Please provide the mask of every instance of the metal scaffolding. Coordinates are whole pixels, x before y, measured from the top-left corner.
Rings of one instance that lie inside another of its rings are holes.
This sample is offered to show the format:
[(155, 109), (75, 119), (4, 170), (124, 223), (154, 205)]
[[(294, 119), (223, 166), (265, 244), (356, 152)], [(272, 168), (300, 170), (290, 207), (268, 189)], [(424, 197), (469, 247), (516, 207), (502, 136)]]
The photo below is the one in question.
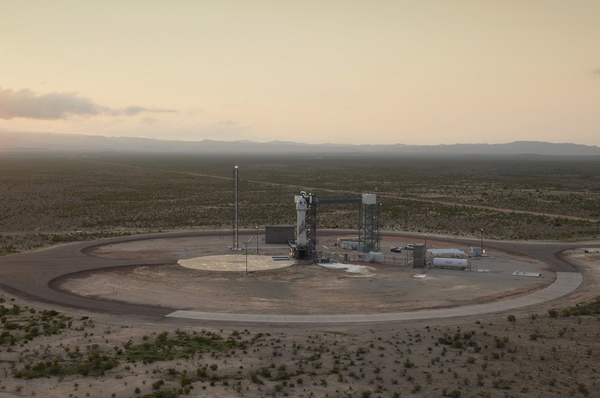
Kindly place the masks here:
[(316, 260), (318, 256), (316, 249), (318, 241), (317, 236), (317, 225), (318, 207), (321, 205), (337, 205), (358, 204), (358, 234), (359, 250), (364, 252), (379, 251), (380, 243), (379, 228), (380, 230), (380, 203), (377, 203), (375, 194), (364, 194), (359, 198), (333, 198), (317, 199), (317, 194), (302, 192), (302, 197), (306, 200), (307, 204), (305, 222), (306, 234), (307, 242), (305, 246), (298, 245), (297, 242), (290, 242), (291, 253), (294, 258), (299, 259), (303, 259)]
[(359, 240), (362, 252), (379, 251), (380, 247), (380, 238), (379, 234), (380, 224), (380, 203), (377, 203), (375, 195), (364, 197), (368, 194), (364, 194), (360, 205)]

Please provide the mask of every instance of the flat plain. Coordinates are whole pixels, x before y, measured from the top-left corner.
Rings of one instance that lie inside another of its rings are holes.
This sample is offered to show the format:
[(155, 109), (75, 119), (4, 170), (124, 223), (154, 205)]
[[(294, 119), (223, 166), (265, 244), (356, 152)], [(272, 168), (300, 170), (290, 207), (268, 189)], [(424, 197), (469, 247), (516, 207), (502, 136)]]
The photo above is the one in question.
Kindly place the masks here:
[[(528, 397), (594, 396), (598, 388), (599, 326), (600, 249), (574, 250), (567, 254), (584, 275), (584, 284), (570, 296), (534, 307), (479, 317), (407, 322), (331, 325), (268, 325), (156, 319), (61, 308), (6, 292), (2, 293), (0, 352), (0, 396), (86, 397), (271, 396), (387, 397), (391, 396)], [(240, 166), (240, 223), (243, 228), (295, 223), (293, 196), (301, 190), (315, 192), (320, 197), (355, 197), (361, 193), (376, 191), (382, 204), (382, 228), (438, 236), (480, 237), (483, 228), (485, 239), (595, 241), (600, 234), (600, 160), (591, 158), (413, 157), (376, 159), (344, 155), (245, 157), (218, 157), (102, 154), (82, 156), (13, 154), (0, 157), (0, 249), (4, 255), (80, 240), (187, 229), (211, 229), (230, 234), (233, 166)], [(356, 228), (356, 210), (351, 206), (324, 206), (318, 210), (321, 228)]]

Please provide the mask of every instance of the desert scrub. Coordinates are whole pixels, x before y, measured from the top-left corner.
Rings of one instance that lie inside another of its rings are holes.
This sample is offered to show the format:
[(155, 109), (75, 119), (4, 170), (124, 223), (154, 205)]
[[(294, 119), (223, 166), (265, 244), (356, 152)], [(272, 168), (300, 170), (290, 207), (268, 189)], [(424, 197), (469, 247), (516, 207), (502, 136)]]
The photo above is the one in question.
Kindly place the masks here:
[(125, 360), (132, 362), (140, 362), (149, 363), (157, 361), (164, 361), (182, 358), (189, 359), (198, 353), (213, 352), (222, 352), (234, 349), (242, 349), (246, 348), (246, 343), (242, 341), (238, 341), (233, 338), (224, 339), (220, 334), (203, 330), (199, 333), (195, 332), (191, 334), (178, 330), (176, 330), (173, 337), (169, 337), (169, 332), (164, 332), (160, 333), (151, 341), (146, 341), (138, 345), (127, 344), (122, 355)]
[(73, 327), (73, 318), (52, 310), (48, 310), (38, 311), (32, 308), (26, 306), (22, 307), (16, 304), (11, 306), (2, 304), (0, 306), (0, 346), (6, 345), (11, 346), (32, 341), (40, 336), (49, 336), (59, 334), (65, 329), (69, 329)]
[(117, 359), (102, 353), (97, 345), (93, 345), (86, 354), (80, 353), (77, 355), (68, 355), (67, 358), (59, 357), (55, 357), (54, 359), (25, 364), (21, 369), (13, 371), (16, 378), (22, 378), (29, 379), (43, 377), (60, 377), (73, 375), (90, 376), (102, 376), (108, 371), (116, 367), (119, 363)]
[[(600, 315), (600, 296), (596, 296), (593, 301), (589, 302), (580, 303), (572, 307), (568, 307), (564, 308), (560, 311), (560, 316), (567, 317), (571, 316), (592, 315)], [(551, 316), (556, 317), (559, 315), (557, 310), (556, 314), (553, 312)], [(549, 313), (553, 310), (549, 310)]]
[[(573, 240), (600, 236), (600, 213), (597, 204), (600, 199), (600, 163), (581, 159), (521, 160), (497, 158), (474, 158), (468, 159), (341, 155), (317, 160), (300, 155), (238, 156), (234, 162), (240, 165), (240, 228), (253, 228), (257, 225), (294, 224), (293, 195), (308, 187), (320, 197), (356, 197), (357, 192), (371, 192), (377, 185), (382, 204), (381, 225), (383, 229), (474, 236), (483, 225), (494, 234), (488, 238), (503, 239), (554, 239)], [(188, 228), (219, 229), (229, 227), (231, 220), (231, 170), (234, 159), (214, 156), (103, 154), (94, 159), (44, 156), (23, 157), (13, 156), (0, 158), (0, 231), (0, 255), (57, 243)], [(348, 206), (319, 206), (319, 223), (321, 228), (356, 228), (356, 209)]]
[[(123, 344), (123, 348), (109, 349), (104, 350), (97, 344), (87, 345), (84, 353), (77, 346), (72, 350), (70, 346), (64, 348), (65, 355), (56, 355), (41, 361), (24, 362), (23, 366), (14, 368), (13, 375), (17, 378), (61, 377), (73, 375), (90, 376), (102, 376), (108, 371), (118, 366), (121, 360), (148, 363), (178, 359), (189, 359), (198, 353), (210, 352), (211, 354), (246, 348), (246, 343), (242, 341), (237, 341), (232, 338), (224, 339), (220, 334), (203, 330), (199, 333), (195, 332), (191, 334), (176, 330), (172, 337), (166, 332), (161, 332), (153, 339), (145, 336), (142, 343), (136, 345), (130, 340)], [(181, 382), (183, 387), (197, 381), (226, 382), (231, 376), (220, 376), (214, 373), (218, 368), (218, 364), (211, 364), (209, 368), (205, 366), (199, 368), (193, 376), (183, 374)], [(3, 306), (2, 312), (6, 315), (17, 316), (25, 310), (17, 306), (7, 308)], [(13, 345), (19, 340), (9, 333), (3, 333), (5, 343)], [(54, 311), (48, 312), (44, 311), (39, 313), (41, 318), (56, 317), (60, 318), (60, 314)], [(17, 324), (6, 321), (11, 329)]]

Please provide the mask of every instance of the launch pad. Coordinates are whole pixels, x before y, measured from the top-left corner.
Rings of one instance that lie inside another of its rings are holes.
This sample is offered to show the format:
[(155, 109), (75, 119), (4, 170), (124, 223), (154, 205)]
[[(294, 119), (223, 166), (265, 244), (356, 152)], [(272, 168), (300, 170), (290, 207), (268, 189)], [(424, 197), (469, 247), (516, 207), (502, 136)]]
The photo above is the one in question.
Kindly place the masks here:
[(249, 272), (272, 270), (288, 267), (297, 263), (297, 261), (287, 256), (251, 255), (247, 257), (239, 254), (226, 254), (224, 255), (219, 255), (205, 256), (179, 260), (178, 264), (186, 268), (205, 271), (228, 272), (244, 272), (247, 268)]

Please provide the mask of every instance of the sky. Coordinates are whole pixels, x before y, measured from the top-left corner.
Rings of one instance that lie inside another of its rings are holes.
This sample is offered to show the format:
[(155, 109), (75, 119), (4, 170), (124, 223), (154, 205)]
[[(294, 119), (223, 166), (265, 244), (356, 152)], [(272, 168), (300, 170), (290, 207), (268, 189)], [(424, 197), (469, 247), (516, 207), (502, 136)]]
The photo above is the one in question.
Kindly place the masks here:
[(600, 0), (404, 1), (306, 0), (299, 2), (280, 0), (206, 0), (136, 1), (0, 0), (0, 131), (43, 132), (201, 141), (205, 139), (222, 141), (247, 140), (262, 142), (277, 140), (309, 143), (370, 144), (407, 144), (502, 143), (525, 140), (600, 145)]

